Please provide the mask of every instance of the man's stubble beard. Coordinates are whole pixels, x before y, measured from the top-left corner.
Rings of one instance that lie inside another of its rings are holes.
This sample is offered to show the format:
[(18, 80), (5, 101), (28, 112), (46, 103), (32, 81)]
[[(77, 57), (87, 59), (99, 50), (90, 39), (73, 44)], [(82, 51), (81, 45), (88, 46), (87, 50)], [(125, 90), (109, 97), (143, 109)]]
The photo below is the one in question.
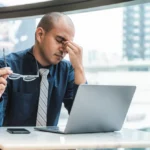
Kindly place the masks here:
[(49, 60), (48, 57), (44, 52), (45, 52), (43, 48), (40, 48), (40, 54), (42, 58), (47, 64), (47, 65), (51, 65), (53, 63), (49, 61), (51, 60)]

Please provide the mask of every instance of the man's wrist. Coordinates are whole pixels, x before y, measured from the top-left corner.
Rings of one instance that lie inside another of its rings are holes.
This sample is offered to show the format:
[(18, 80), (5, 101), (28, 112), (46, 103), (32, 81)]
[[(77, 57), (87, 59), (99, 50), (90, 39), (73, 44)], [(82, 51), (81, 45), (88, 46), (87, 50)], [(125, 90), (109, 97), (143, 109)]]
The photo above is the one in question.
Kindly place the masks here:
[(79, 67), (75, 69), (74, 68), (75, 78), (75, 84), (79, 85), (80, 84), (84, 84), (86, 81), (85, 75), (84, 68), (85, 67), (81, 66)]
[(83, 65), (81, 65), (74, 68), (75, 73), (76, 72), (84, 72), (84, 69)]

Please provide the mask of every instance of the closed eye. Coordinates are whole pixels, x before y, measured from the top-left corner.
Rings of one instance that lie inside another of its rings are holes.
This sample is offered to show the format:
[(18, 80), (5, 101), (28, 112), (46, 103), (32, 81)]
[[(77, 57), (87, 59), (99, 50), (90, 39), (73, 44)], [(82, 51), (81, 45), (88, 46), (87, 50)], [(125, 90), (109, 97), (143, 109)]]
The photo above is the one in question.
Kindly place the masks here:
[(64, 39), (66, 38), (60, 37), (62, 36), (58, 36), (57, 35), (56, 40), (58, 43), (62, 43), (67, 40)]

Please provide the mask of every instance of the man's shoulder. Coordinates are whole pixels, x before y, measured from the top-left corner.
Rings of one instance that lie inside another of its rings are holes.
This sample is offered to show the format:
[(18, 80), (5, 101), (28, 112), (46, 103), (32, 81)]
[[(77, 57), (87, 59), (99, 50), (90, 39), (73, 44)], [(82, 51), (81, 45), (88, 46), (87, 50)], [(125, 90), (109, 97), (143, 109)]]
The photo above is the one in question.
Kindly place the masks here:
[[(23, 59), (26, 54), (30, 49), (26, 49), (26, 50), (19, 51), (17, 52), (13, 52), (7, 55), (6, 56), (6, 61), (8, 64), (11, 63), (16, 63), (14, 62), (20, 63)], [(5, 67), (4, 58), (0, 58), (0, 67)]]
[(11, 53), (6, 56), (6, 60), (7, 58), (10, 62), (12, 60), (13, 61), (18, 60), (22, 60), (23, 58), (27, 53), (30, 49), (26, 49), (21, 51)]
[[(23, 63), (21, 62), (23, 61), (25, 56), (26, 56), (27, 52), (31, 49), (27, 49), (25, 50), (20, 51), (16, 52), (13, 52), (7, 55), (6, 56), (6, 61), (8, 65), (12, 64), (16, 64), (17, 61), (17, 64)], [(0, 68), (3, 67), (5, 67), (4, 58), (0, 58)]]

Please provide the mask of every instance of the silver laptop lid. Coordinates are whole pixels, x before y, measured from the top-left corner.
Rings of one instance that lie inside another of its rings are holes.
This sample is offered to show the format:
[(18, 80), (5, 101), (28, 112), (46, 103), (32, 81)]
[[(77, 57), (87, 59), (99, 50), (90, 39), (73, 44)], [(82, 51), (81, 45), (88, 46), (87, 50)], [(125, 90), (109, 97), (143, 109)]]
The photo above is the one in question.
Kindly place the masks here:
[(65, 133), (80, 133), (101, 132), (110, 132), (120, 130), (123, 124), (130, 105), (132, 99), (136, 88), (135, 86), (131, 86), (103, 85), (80, 85), (77, 92), (67, 124), (65, 129)]

